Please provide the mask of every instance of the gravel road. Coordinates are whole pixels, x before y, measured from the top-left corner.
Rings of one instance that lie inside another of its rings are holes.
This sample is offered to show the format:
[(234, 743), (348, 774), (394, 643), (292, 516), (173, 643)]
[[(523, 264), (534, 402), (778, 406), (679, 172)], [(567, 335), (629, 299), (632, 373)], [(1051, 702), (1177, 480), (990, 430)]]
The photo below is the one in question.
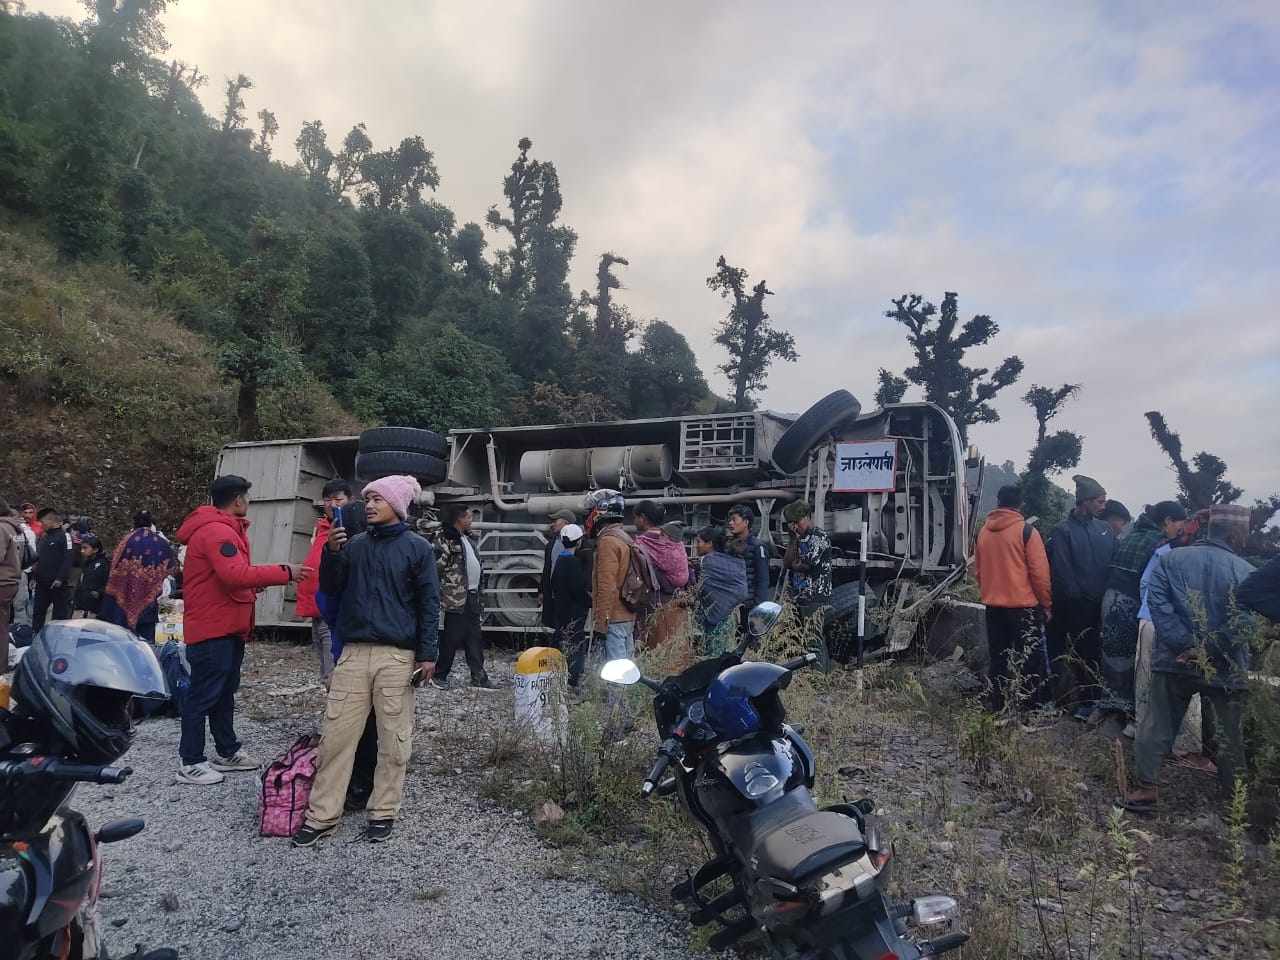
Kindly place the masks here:
[[(184, 960), (292, 958), (323, 960), (422, 958), (688, 958), (686, 924), (639, 901), (613, 895), (593, 883), (546, 879), (547, 869), (559, 856), (539, 841), (525, 820), (476, 797), (474, 762), (444, 756), (432, 737), (486, 712), (511, 710), (510, 687), (478, 704), (471, 691), (420, 691), (417, 696), (418, 730), (402, 816), (392, 840), (379, 846), (356, 840), (364, 815), (348, 815), (338, 836), (308, 850), (294, 850), (285, 839), (261, 839), (257, 832), (259, 778), (254, 774), (231, 774), (220, 787), (193, 787), (174, 783), (178, 723), (170, 718), (145, 722), (126, 760), (137, 771), (125, 787), (81, 787), (73, 802), (96, 826), (112, 818), (142, 816), (146, 832), (104, 849), (103, 924), (113, 956), (130, 951), (135, 943), (175, 946)], [(266, 762), (313, 726), (321, 696), (308, 649), (259, 643), (251, 646), (236, 726), (247, 750)], [(492, 672), (497, 680), (510, 680), (510, 662), (499, 657)]]

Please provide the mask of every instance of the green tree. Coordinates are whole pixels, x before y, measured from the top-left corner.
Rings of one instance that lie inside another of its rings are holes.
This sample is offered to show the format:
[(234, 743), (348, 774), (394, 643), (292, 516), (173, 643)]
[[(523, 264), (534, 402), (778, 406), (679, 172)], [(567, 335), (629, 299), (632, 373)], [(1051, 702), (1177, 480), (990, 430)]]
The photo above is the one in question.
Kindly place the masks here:
[(298, 340), (310, 368), (332, 387), (339, 399), (350, 402), (352, 381), (359, 371), (363, 357), (370, 351), (383, 349), (373, 338), (376, 322), (376, 313), (372, 291), (372, 270), (370, 260), (358, 235), (329, 232), (313, 236), (304, 253), (305, 284), (297, 317)]
[(355, 408), (360, 415), (369, 420), (443, 431), (460, 424), (481, 426), (504, 422), (506, 396), (512, 385), (508, 364), (499, 352), (469, 339), (452, 325), (437, 327), (425, 323), (412, 325), (392, 350), (370, 353), (353, 386)]
[(336, 158), (327, 145), (327, 135), (320, 120), (305, 122), (295, 142), (295, 146), (299, 159), (299, 166), (308, 182), (327, 191), (330, 185), (329, 176)]
[(237, 411), (239, 440), (254, 440), (262, 438), (257, 408), (261, 389), (302, 377), (303, 368), (293, 340), (292, 324), (301, 303), (304, 279), (299, 262), (303, 237), (274, 221), (261, 217), (255, 224), (249, 238), (250, 255), (238, 268), (233, 286), (234, 327), (224, 344), (220, 358), (225, 375), (238, 384)]
[(707, 286), (731, 302), (727, 317), (721, 323), (715, 340), (729, 352), (729, 360), (719, 367), (734, 385), (734, 405), (737, 410), (754, 409), (755, 402), (752, 396), (764, 388), (768, 371), (775, 358), (794, 363), (798, 359), (792, 334), (772, 328), (769, 315), (764, 308), (764, 298), (773, 293), (762, 279), (747, 293), (748, 272), (744, 269), (730, 266), (723, 255), (717, 261), (715, 274), (707, 278)]
[(333, 192), (340, 197), (345, 196), (348, 191), (362, 182), (362, 165), (374, 147), (368, 135), (365, 124), (361, 123), (354, 126), (344, 138), (342, 149), (335, 157), (332, 165), (333, 173)]
[(270, 159), (274, 140), (279, 132), (279, 124), (274, 113), (263, 108), (257, 115), (260, 123), (258, 136), (254, 143), (253, 150), (265, 159)]
[(685, 337), (664, 321), (653, 321), (647, 325), (640, 339), (639, 350), (631, 356), (631, 368), (629, 378), (631, 394), (631, 415), (638, 417), (661, 417), (693, 414), (709, 395), (708, 387), (694, 354)]
[(1026, 470), (1022, 476), (1024, 514), (1041, 518), (1047, 523), (1055, 518), (1060, 499), (1056, 488), (1049, 477), (1077, 466), (1082, 455), (1083, 438), (1071, 431), (1059, 431), (1053, 434), (1048, 433), (1048, 423), (1057, 417), (1064, 405), (1080, 393), (1080, 384), (1064, 384), (1057, 388), (1033, 385), (1022, 398), (1033, 410), (1037, 423), (1036, 441), (1030, 453)]
[(923, 388), (926, 400), (935, 403), (951, 415), (957, 424), (962, 442), (967, 443), (969, 426), (997, 422), (1000, 416), (990, 403), (1000, 391), (1016, 382), (1023, 369), (1023, 362), (1016, 356), (1007, 357), (993, 373), (987, 368), (969, 367), (963, 361), (968, 350), (988, 344), (1000, 329), (988, 315), (976, 315), (963, 324), (959, 325), (957, 293), (946, 292), (941, 311), (917, 294), (906, 294), (892, 302), (893, 308), (884, 315), (908, 328), (907, 339), (915, 354), (916, 363), (898, 377), (883, 369), (879, 373), (880, 387), (875, 398), (880, 406), (900, 402), (909, 382)]
[(407, 206), (420, 204), (423, 189), (436, 190), (440, 180), (432, 151), (427, 149), (421, 136), (405, 137), (397, 148), (387, 150), (366, 152), (359, 162), (360, 201), (364, 207), (381, 211), (401, 211)]
[(1204, 451), (1197, 453), (1189, 464), (1184, 457), (1181, 437), (1169, 428), (1162, 413), (1158, 411), (1150, 411), (1145, 414), (1153, 438), (1172, 463), (1177, 479), (1179, 491), (1178, 499), (1189, 511), (1202, 510), (1212, 505), (1234, 503), (1243, 495), (1243, 491), (1226, 480), (1227, 465), (1220, 457)]

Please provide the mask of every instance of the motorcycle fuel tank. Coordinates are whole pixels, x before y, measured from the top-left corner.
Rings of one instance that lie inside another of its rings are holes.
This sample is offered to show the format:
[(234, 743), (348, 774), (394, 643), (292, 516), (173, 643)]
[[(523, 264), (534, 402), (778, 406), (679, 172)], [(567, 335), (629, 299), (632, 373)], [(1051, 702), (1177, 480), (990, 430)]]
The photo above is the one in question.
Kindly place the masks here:
[(770, 803), (784, 793), (797, 769), (791, 743), (785, 739), (759, 735), (728, 744), (714, 756), (708, 758), (698, 775), (695, 784), (700, 803), (713, 817), (722, 818)]

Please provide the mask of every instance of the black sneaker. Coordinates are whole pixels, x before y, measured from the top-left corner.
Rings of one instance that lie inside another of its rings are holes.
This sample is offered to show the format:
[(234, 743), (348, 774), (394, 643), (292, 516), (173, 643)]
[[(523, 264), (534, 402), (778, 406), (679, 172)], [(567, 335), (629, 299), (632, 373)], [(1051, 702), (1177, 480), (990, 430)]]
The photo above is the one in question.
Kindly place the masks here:
[(447, 676), (433, 676), (427, 683), (433, 688), (442, 691), (446, 691), (451, 690)]
[(470, 686), (471, 690), (486, 692), (498, 692), (501, 688), (487, 677), (477, 680), (472, 680)]
[(383, 820), (370, 820), (367, 825), (365, 833), (366, 839), (372, 843), (381, 843), (391, 838), (394, 822), (391, 818)]
[(337, 825), (326, 828), (317, 828), (305, 824), (294, 836), (291, 843), (295, 847), (309, 847), (314, 845), (320, 840), (331, 836), (337, 831)]

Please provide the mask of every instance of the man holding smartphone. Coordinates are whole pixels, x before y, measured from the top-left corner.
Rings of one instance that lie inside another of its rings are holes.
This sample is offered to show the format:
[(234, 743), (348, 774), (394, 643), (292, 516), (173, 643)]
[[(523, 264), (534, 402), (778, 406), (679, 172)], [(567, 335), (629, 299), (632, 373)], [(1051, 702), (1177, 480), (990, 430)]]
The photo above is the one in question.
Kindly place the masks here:
[(411, 748), (414, 717), (413, 676), (425, 681), (433, 675), (438, 646), (439, 588), (434, 553), (429, 543), (405, 524), (409, 506), (421, 494), (419, 483), (410, 476), (390, 476), (372, 482), (363, 489), (368, 530), (349, 539), (345, 527), (331, 526), (320, 569), (320, 590), (339, 601), (338, 628), (344, 647), (332, 674), (319, 753), (319, 766), (304, 824), (292, 841), (296, 847), (310, 846), (335, 832), (340, 821), (356, 750), (372, 703), (378, 734), (378, 754), (373, 791), (368, 803), (367, 839), (375, 843), (389, 839), (402, 802), (404, 779)]
[(343, 526), (343, 508), (352, 502), (352, 487), (348, 481), (340, 478), (327, 481), (322, 490), (322, 514), (316, 521), (311, 545), (304, 564), (313, 571), (297, 584), (296, 612), (299, 616), (312, 618), (312, 641), (317, 650), (321, 679), (327, 682), (333, 671), (332, 638), (329, 627), (323, 617), (316, 599), (319, 582), (319, 569), (330, 529), (333, 525)]

